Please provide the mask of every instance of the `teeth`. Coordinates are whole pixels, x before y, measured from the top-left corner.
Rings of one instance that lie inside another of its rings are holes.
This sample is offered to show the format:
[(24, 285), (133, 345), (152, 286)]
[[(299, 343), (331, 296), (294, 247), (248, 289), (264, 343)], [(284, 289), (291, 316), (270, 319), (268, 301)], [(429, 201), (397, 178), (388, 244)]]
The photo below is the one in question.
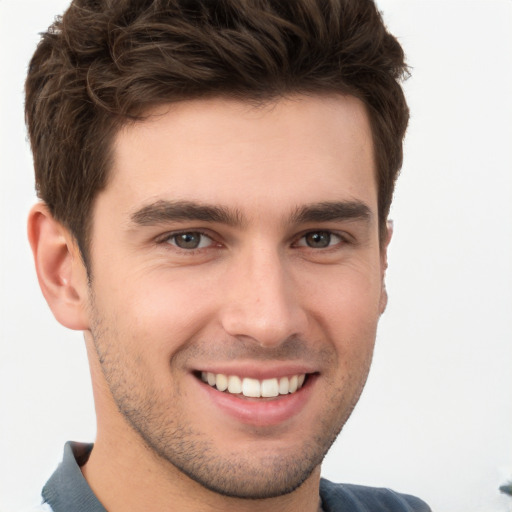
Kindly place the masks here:
[(275, 397), (279, 395), (279, 386), (278, 381), (275, 377), (274, 379), (266, 379), (261, 382), (261, 397)]
[(229, 393), (236, 394), (242, 393), (242, 382), (240, 378), (236, 376), (231, 376), (229, 377), (228, 378), (228, 389)]
[(224, 374), (216, 374), (209, 372), (201, 372), (201, 379), (210, 386), (215, 387), (220, 391), (226, 391), (232, 394), (242, 394), (247, 397), (257, 398), (262, 397), (275, 397), (294, 393), (303, 386), (306, 375), (302, 374), (289, 377), (274, 378), (261, 380), (249, 378), (241, 378), (237, 376), (228, 376)]
[(255, 379), (248, 378), (244, 378), (242, 382), (242, 393), (244, 396), (257, 398), (261, 396), (261, 388), (260, 381)]
[(224, 391), (229, 388), (228, 387), (228, 378), (224, 375), (219, 373), (216, 377), (216, 386), (219, 391)]
[(279, 382), (279, 394), (288, 394), (289, 392), (289, 378), (285, 377), (282, 377)]
[(289, 393), (293, 393), (297, 390), (298, 382), (298, 377), (296, 376), (294, 376), (290, 378), (289, 387)]

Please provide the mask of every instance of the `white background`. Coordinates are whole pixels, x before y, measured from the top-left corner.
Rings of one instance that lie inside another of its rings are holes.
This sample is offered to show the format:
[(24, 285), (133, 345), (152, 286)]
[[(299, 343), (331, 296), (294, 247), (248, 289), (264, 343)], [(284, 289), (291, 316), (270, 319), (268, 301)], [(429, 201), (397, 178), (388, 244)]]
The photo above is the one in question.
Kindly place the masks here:
[[(497, 487), (512, 475), (512, 2), (508, 0), (379, 0), (385, 21), (403, 44), (414, 75), (405, 85), (412, 114), (405, 150), (406, 156), (391, 215), (396, 224), (388, 274), (389, 306), (381, 322), (372, 374), (359, 406), (324, 464), (324, 475), (333, 480), (387, 486), (424, 497), (436, 512), (495, 512), (512, 510), (512, 500), (498, 492)], [(38, 289), (25, 234), (26, 213), (34, 200), (31, 156), (26, 140), (22, 109), (24, 74), (40, 33), (66, 6), (68, 0), (0, 0), (0, 363), (0, 512), (12, 512), (37, 502), (41, 486), (59, 462), (65, 440), (94, 440), (95, 424), (87, 364), (81, 335), (61, 328), (52, 317)]]

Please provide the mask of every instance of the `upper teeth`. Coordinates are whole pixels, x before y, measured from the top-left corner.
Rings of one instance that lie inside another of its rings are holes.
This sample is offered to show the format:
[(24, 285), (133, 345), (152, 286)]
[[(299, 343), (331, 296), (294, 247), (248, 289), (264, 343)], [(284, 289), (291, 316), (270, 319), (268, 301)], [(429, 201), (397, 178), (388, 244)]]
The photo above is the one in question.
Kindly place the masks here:
[(261, 380), (249, 378), (241, 378), (237, 376), (228, 376), (224, 374), (216, 374), (209, 372), (202, 372), (201, 377), (204, 382), (221, 391), (226, 391), (233, 394), (242, 394), (247, 397), (275, 397), (279, 395), (284, 395), (295, 392), (303, 386), (305, 379), (305, 374), (296, 375), (289, 377), (274, 378)]

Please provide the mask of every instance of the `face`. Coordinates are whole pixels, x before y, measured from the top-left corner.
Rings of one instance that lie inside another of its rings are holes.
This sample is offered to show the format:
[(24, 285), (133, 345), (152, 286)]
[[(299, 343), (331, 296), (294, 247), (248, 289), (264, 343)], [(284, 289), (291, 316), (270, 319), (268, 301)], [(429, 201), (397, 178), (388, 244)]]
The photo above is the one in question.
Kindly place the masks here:
[(356, 404), (368, 373), (378, 320), (385, 301), (383, 287), (384, 249), (379, 246), (375, 174), (370, 127), (363, 105), (353, 97), (330, 97), (298, 97), (259, 107), (227, 99), (191, 101), (160, 109), (146, 121), (125, 127), (117, 136), (111, 180), (95, 201), (91, 246), (90, 331), (85, 336), (93, 350), (93, 363), (102, 369), (97, 400), (115, 403), (108, 414), (121, 417), (127, 429), (122, 435), (143, 441), (146, 450), (206, 487), (222, 494), (253, 499), (287, 494), (306, 480), (320, 463)]

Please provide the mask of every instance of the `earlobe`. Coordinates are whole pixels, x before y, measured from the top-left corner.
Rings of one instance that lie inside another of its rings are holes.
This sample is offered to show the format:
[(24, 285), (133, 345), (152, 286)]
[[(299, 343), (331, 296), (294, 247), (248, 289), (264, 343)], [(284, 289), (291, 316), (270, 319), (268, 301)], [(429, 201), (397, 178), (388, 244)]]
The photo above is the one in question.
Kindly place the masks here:
[(28, 237), (33, 253), (38, 280), (43, 294), (56, 319), (64, 326), (76, 330), (86, 330), (88, 326), (87, 310), (88, 296), (87, 274), (78, 249), (73, 237), (67, 229), (53, 217), (45, 204), (39, 202), (30, 211), (28, 221)]
[(387, 230), (385, 239), (381, 248), (381, 276), (382, 282), (381, 286), (380, 309), (380, 314), (384, 313), (387, 306), (388, 300), (388, 296), (386, 288), (385, 278), (386, 270), (388, 266), (387, 256), (387, 252), (393, 233), (393, 220), (387, 220), (386, 225)]
[(382, 315), (384, 312), (387, 306), (388, 300), (388, 296), (384, 280), (383, 279), (382, 285), (380, 301), (380, 314)]

